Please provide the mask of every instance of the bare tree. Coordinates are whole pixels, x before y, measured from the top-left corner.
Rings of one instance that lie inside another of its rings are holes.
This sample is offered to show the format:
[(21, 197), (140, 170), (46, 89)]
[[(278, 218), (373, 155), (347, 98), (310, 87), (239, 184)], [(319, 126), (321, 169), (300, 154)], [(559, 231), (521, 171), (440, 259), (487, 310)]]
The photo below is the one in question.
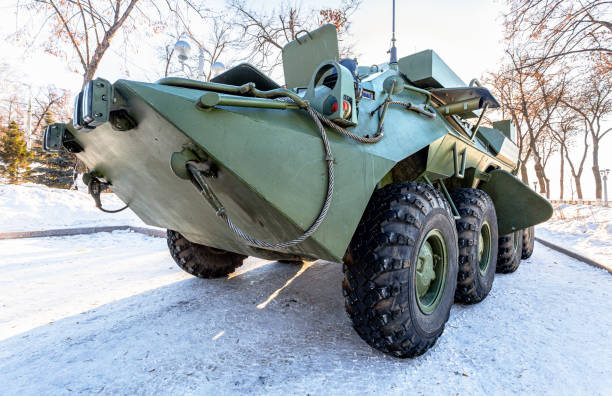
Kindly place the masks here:
[(565, 81), (561, 73), (550, 73), (550, 63), (542, 63), (529, 67), (525, 67), (527, 55), (520, 49), (521, 45), (516, 45), (511, 41), (506, 52), (506, 63), (499, 72), (490, 74), (489, 81), (495, 86), (495, 90), (502, 103), (503, 111), (510, 115), (517, 129), (519, 151), (521, 162), (521, 172), (524, 183), (528, 183), (526, 163), (527, 159), (533, 160), (536, 176), (538, 180), (541, 193), (548, 194), (550, 182), (545, 173), (545, 161), (552, 147), (543, 143), (553, 141), (546, 136), (565, 89)]
[(609, 11), (612, 6), (612, 1), (596, 0), (509, 0), (510, 11), (506, 16), (506, 33), (509, 38), (523, 37), (525, 45), (530, 43), (530, 55), (527, 65), (558, 60), (578, 54), (599, 54), (606, 59), (609, 66), (612, 53), (612, 25)]
[(163, 76), (168, 77), (170, 73), (170, 67), (171, 63), (175, 50), (175, 42), (178, 40), (171, 36), (170, 41), (164, 45), (163, 50), (161, 57), (163, 62), (164, 68)]
[(69, 103), (70, 96), (68, 92), (69, 91), (58, 89), (52, 86), (47, 86), (40, 91), (33, 101), (33, 114), (32, 134), (41, 136), (44, 128), (46, 126), (48, 115), (52, 114), (55, 118), (66, 119), (70, 118), (71, 109)]
[(543, 175), (543, 179), (545, 183), (545, 191), (546, 197), (550, 199), (550, 180), (547, 175), (545, 170), (547, 169), (548, 162), (552, 155), (558, 151), (559, 147), (558, 142), (553, 138), (550, 127), (542, 133), (541, 138), (537, 141), (536, 145), (538, 153), (540, 156), (542, 161)]
[(240, 31), (242, 38), (238, 48), (246, 53), (245, 59), (270, 72), (282, 65), (281, 51), (285, 44), (294, 40), (299, 32), (305, 30), (311, 30), (322, 24), (329, 23), (335, 24), (339, 34), (339, 39), (342, 45), (340, 49), (344, 56), (348, 55), (347, 50), (351, 48), (346, 38), (350, 23), (350, 18), (360, 4), (360, 0), (343, 0), (338, 8), (329, 8), (321, 10), (305, 10), (295, 3), (284, 1), (279, 8), (272, 9), (270, 12), (258, 11), (252, 8), (243, 0), (229, 0), (228, 5), (235, 15), (235, 24)]
[(505, 65), (497, 72), (490, 73), (482, 80), (487, 84), (491, 86), (494, 94), (501, 103), (501, 111), (502, 119), (511, 119), (516, 128), (517, 138), (516, 143), (519, 149), (519, 156), (521, 172), (521, 179), (525, 184), (529, 185), (529, 178), (526, 166), (531, 154), (531, 148), (528, 143), (529, 139), (523, 118), (521, 109), (518, 98), (520, 94), (518, 88), (518, 80), (522, 76), (516, 74), (511, 67)]
[(138, 0), (37, 0), (31, 8), (45, 13), (45, 18), (51, 25), (51, 33), (46, 44), (46, 50), (53, 54), (60, 54), (65, 44), (69, 44), (79, 63), (83, 77), (83, 86), (93, 78), (103, 57), (109, 48), (114, 37), (119, 30), (123, 28), (133, 29), (135, 25), (135, 20), (132, 16), (137, 8)]
[(595, 187), (596, 199), (602, 199), (602, 183), (599, 168), (599, 150), (602, 139), (612, 130), (612, 128), (606, 128), (601, 124), (612, 111), (612, 71), (601, 72), (602, 69), (594, 67), (588, 68), (586, 77), (581, 82), (579, 91), (570, 99), (565, 100), (564, 104), (573, 110), (583, 121), (586, 129), (591, 138), (592, 148), (592, 170), (595, 181)]
[[(561, 195), (559, 199), (563, 199), (564, 183), (563, 160), (565, 159), (569, 166), (577, 193), (579, 199), (583, 199), (581, 179), (588, 150), (588, 140), (589, 134), (587, 128), (574, 111), (562, 104), (558, 122), (551, 130), (553, 138), (557, 141), (560, 146), (561, 161), (560, 186)], [(574, 138), (579, 137), (582, 132), (582, 151), (578, 161), (572, 160), (572, 152), (576, 152)]]

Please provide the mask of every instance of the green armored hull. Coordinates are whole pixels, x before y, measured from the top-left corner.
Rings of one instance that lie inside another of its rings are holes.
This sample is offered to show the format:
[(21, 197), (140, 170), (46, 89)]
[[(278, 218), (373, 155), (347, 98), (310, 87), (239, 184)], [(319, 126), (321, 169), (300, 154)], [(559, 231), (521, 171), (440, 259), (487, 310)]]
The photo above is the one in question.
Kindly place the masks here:
[[(514, 262), (521, 231), (549, 218), (553, 211), (549, 203), (516, 178), (518, 154), (512, 123), (503, 120), (488, 128), (481, 125), (485, 110), (500, 106), (487, 89), (474, 82), (467, 87), (433, 51), (426, 51), (378, 66), (358, 67), (351, 61), (338, 61), (336, 32), (332, 25), (326, 25), (287, 45), (283, 51), (287, 88), (282, 88), (249, 64), (238, 65), (208, 82), (170, 78), (151, 83), (120, 80), (111, 85), (107, 80), (96, 79), (77, 97), (73, 122), (53, 125), (45, 133), (45, 147), (54, 151), (63, 147), (75, 153), (92, 171), (86, 176), (95, 197), (95, 183), (106, 184), (147, 224), (168, 229), (170, 250), (178, 264), (192, 274), (204, 277), (230, 272), (247, 255), (272, 259), (345, 261), (347, 273), (359, 266), (369, 266), (347, 277), (345, 288), (349, 306), (360, 300), (359, 287), (351, 281), (373, 269), (409, 271), (420, 314), (434, 315), (439, 306), (451, 305), (457, 276), (457, 251), (473, 245), (477, 249), (463, 260), (464, 269), (459, 268), (459, 279), (491, 278), (484, 295), (489, 291), (497, 255), (497, 241), (512, 237)], [(399, 356), (413, 356), (423, 345), (383, 348), (358, 329), (366, 341), (388, 352), (400, 351)], [(225, 260), (222, 269), (211, 262), (211, 251)], [(461, 242), (466, 230), (473, 230), (473, 241)], [(464, 264), (478, 256), (480, 269)], [(432, 330), (429, 340), (440, 335)]]

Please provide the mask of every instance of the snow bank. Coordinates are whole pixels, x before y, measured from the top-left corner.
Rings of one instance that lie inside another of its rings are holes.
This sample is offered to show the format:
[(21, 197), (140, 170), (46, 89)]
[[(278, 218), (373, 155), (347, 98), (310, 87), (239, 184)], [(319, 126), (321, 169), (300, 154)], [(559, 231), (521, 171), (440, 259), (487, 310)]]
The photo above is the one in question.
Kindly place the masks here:
[(537, 226), (536, 236), (553, 243), (581, 254), (605, 265), (612, 266), (612, 207), (603, 207), (587, 205), (575, 205), (561, 204), (555, 206), (553, 217), (547, 222)]
[[(145, 225), (130, 209), (114, 214), (104, 213), (96, 208), (93, 200), (86, 192), (52, 188), (30, 183), (21, 185), (0, 185), (0, 232), (23, 231), (63, 228), (95, 226), (128, 225), (143, 226)], [(102, 194), (102, 200), (104, 207), (113, 209), (123, 207), (124, 203), (113, 194)]]

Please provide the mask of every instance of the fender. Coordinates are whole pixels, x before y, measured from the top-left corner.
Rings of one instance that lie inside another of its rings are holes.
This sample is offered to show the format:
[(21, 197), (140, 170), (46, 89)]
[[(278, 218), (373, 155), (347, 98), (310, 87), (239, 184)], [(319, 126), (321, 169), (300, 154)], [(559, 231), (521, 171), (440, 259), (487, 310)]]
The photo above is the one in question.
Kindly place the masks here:
[(492, 198), (497, 214), (498, 227), (500, 236), (541, 223), (549, 219), (553, 213), (553, 208), (550, 202), (534, 191), (520, 180), (505, 170), (497, 169), (489, 173), (490, 177), (488, 181), (481, 183), (479, 188), (486, 192)]

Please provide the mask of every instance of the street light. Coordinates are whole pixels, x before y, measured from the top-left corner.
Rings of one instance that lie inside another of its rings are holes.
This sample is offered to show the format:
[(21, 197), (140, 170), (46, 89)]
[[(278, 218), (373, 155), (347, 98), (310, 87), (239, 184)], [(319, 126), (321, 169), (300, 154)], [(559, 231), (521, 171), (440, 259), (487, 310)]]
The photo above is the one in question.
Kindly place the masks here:
[[(194, 69), (188, 64), (186, 62), (189, 58), (191, 54), (191, 45), (186, 41), (181, 39), (176, 42), (174, 46), (174, 50), (177, 54), (178, 59), (181, 65), (181, 69), (183, 72), (186, 66), (189, 71), (189, 75), (193, 75)], [(197, 79), (204, 79), (204, 49), (200, 47), (199, 50), (198, 56)], [(211, 73), (213, 77), (223, 72), (226, 68), (224, 64), (220, 62), (214, 62), (211, 66)]]
[(607, 182), (607, 177), (610, 172), (610, 169), (604, 169), (599, 171), (602, 176), (604, 185), (604, 198), (605, 204), (607, 207), (608, 203)]
[(182, 63), (188, 59), (191, 52), (191, 47), (188, 42), (187, 42), (183, 40), (178, 40), (175, 45), (174, 48), (178, 55), (179, 61)]
[(226, 69), (224, 64), (220, 62), (214, 62), (211, 66), (211, 68), (213, 76), (216, 76), (225, 71), (225, 69)]
[(188, 42), (182, 40), (178, 40), (174, 46), (174, 49), (177, 54), (178, 59), (181, 65), (181, 69), (183, 72), (186, 65), (191, 73), (191, 68), (184, 62), (189, 58), (191, 51), (191, 47)]

